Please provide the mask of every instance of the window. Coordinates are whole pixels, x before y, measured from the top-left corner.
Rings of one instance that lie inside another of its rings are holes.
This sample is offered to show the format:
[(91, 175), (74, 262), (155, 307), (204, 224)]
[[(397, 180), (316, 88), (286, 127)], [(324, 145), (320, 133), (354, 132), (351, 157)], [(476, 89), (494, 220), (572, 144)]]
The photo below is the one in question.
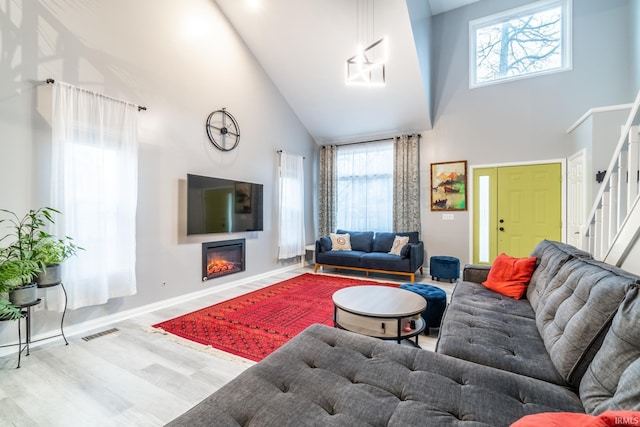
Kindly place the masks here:
[(338, 147), (336, 166), (336, 225), (338, 229), (365, 231), (387, 231), (393, 229), (393, 176), (394, 158), (393, 141), (384, 142), (348, 145)]
[(60, 82), (56, 82), (54, 88), (51, 164), (51, 205), (62, 211), (65, 220), (56, 222), (54, 232), (58, 235), (73, 235), (78, 244), (87, 250), (64, 263), (65, 286), (68, 294), (68, 306), (72, 309), (104, 303), (112, 298), (136, 294), (136, 218), (138, 174), (137, 107)]
[(469, 22), (470, 48), (470, 88), (501, 82), (571, 69), (571, 0), (546, 0)]
[(281, 151), (279, 158), (279, 250), (278, 259), (287, 259), (304, 254), (305, 240), (304, 215), (304, 182), (303, 157)]

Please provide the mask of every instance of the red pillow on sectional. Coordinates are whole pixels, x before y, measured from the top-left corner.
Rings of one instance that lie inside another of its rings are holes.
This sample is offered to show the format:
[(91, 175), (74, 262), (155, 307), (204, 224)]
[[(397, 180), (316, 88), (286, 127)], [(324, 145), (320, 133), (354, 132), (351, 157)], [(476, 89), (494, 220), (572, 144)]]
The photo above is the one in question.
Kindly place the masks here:
[(512, 297), (517, 300), (522, 298), (525, 293), (530, 280), (536, 265), (536, 257), (518, 258), (510, 257), (502, 252), (495, 260), (491, 267), (486, 281), (481, 283), (486, 287), (503, 295)]
[(511, 427), (538, 427), (542, 426), (549, 427), (595, 427), (618, 426), (636, 426), (640, 425), (640, 412), (630, 411), (606, 411), (598, 416), (576, 413), (559, 412), (551, 413), (542, 413), (525, 416), (511, 425)]

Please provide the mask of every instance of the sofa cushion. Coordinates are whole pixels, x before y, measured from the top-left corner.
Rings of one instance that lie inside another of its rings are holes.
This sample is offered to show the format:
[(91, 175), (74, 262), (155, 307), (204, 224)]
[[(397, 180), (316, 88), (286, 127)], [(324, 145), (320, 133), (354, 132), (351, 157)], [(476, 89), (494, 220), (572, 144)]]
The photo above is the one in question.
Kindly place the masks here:
[(324, 264), (331, 265), (349, 267), (360, 267), (360, 260), (361, 256), (365, 254), (365, 252), (357, 251), (330, 251), (316, 254), (316, 262), (320, 264)]
[(638, 282), (640, 278), (610, 265), (590, 259), (571, 259), (561, 267), (540, 297), (536, 318), (537, 325), (546, 347), (556, 368), (567, 381), (577, 387), (584, 372), (594, 354), (590, 351), (592, 346), (599, 344), (598, 338), (604, 335), (621, 302), (632, 285)]
[(487, 288), (504, 295), (512, 297), (517, 300), (522, 298), (525, 293), (533, 272), (536, 266), (536, 257), (520, 258), (512, 257), (502, 253), (494, 261), (488, 275), (487, 280), (482, 283)]
[(477, 363), (564, 386), (566, 382), (555, 368), (547, 352), (537, 329), (534, 319), (465, 305), (452, 299), (440, 328), (440, 332), (436, 350), (440, 353)]
[(322, 426), (378, 426), (401, 427), (417, 425), (458, 426), (462, 424), (477, 426), (506, 426), (528, 414), (553, 411), (584, 412), (576, 395), (565, 388), (428, 351), (390, 343), (321, 325), (312, 325), (258, 364), (251, 367), (186, 413), (170, 423), (169, 427), (207, 425), (213, 422), (221, 425)]
[(405, 244), (402, 248), (400, 254), (401, 258), (409, 258), (411, 255), (411, 251), (412, 245), (410, 244)]
[(537, 310), (538, 302), (540, 296), (544, 291), (552, 279), (563, 265), (569, 260), (575, 258), (592, 259), (590, 254), (564, 243), (546, 240), (543, 240), (535, 247), (530, 256), (537, 258), (537, 266), (532, 275), (527, 291), (527, 298), (534, 309)]
[(350, 239), (350, 235), (346, 234), (330, 233), (330, 236), (332, 244), (332, 251), (351, 251), (352, 249)]
[(409, 243), (418, 243), (418, 232), (400, 232), (396, 233), (392, 232), (376, 232), (374, 238), (372, 252), (382, 252), (387, 253), (391, 250), (394, 240), (396, 236), (409, 236)]
[(371, 252), (373, 244), (374, 233), (367, 231), (350, 231), (338, 229), (335, 233), (342, 234), (350, 234), (350, 241), (352, 250), (360, 251), (365, 252)]
[(638, 287), (634, 286), (628, 293), (613, 320), (612, 325), (605, 337), (603, 344), (586, 371), (579, 388), (581, 398), (588, 413), (598, 414), (608, 410), (640, 410), (640, 300)]
[(476, 308), (528, 318), (535, 319), (535, 313), (526, 299), (517, 300), (495, 292), (483, 286), (479, 283), (464, 281), (457, 282), (451, 297), (451, 303)]
[(330, 251), (332, 246), (331, 239), (328, 237), (323, 237), (319, 239), (321, 251), (325, 252), (326, 251)]
[(400, 257), (402, 256), (386, 253), (374, 252), (368, 253), (363, 253), (360, 262), (360, 267), (376, 270), (386, 270), (408, 272), (413, 273), (410, 262), (410, 259)]

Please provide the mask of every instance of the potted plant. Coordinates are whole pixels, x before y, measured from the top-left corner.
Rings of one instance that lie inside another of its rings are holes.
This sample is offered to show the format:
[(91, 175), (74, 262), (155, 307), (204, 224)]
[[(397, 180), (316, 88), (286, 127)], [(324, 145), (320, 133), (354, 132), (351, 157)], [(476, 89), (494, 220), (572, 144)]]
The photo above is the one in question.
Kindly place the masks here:
[(40, 264), (41, 270), (38, 274), (37, 280), (38, 286), (43, 287), (55, 285), (61, 282), (61, 264), (70, 257), (76, 255), (78, 250), (83, 250), (83, 248), (76, 245), (71, 237), (58, 238), (48, 235), (41, 235), (41, 239), (37, 243), (34, 248), (34, 254), (33, 259)]
[[(54, 223), (53, 215), (61, 213), (57, 210), (49, 207), (43, 207), (36, 210), (31, 210), (21, 218), (13, 212), (5, 209), (0, 209), (8, 218), (0, 219), (0, 223), (7, 222), (9, 231), (0, 240), (0, 245), (4, 245), (0, 250), (0, 318), (4, 315), (11, 316), (19, 316), (19, 312), (16, 306), (37, 300), (37, 286), (49, 286), (60, 283), (59, 264), (83, 249), (73, 243), (71, 237), (58, 238), (44, 231), (45, 226)], [(10, 294), (8, 300), (3, 297), (6, 293)], [(42, 271), (48, 274), (41, 275)]]
[(35, 280), (38, 273), (41, 269), (41, 265), (35, 257), (35, 248), (39, 241), (51, 236), (42, 229), (47, 225), (54, 222), (52, 214), (60, 212), (52, 208), (45, 207), (35, 210), (31, 210), (21, 218), (13, 212), (5, 209), (0, 209), (9, 217), (1, 221), (9, 223), (9, 232), (3, 236), (0, 240), (7, 245), (3, 250), (3, 267), (5, 271), (4, 285), (9, 291), (9, 299), (15, 306), (35, 301), (37, 297), (37, 286)]
[[(25, 260), (11, 259), (7, 258), (8, 248), (3, 248), (0, 252), (0, 320), (15, 319), (20, 318), (20, 309), (15, 306), (21, 303), (20, 297), (10, 297), (11, 293), (16, 289), (21, 287), (24, 283), (30, 283), (35, 274), (40, 270), (37, 262), (30, 260)], [(26, 302), (34, 301), (32, 299)]]

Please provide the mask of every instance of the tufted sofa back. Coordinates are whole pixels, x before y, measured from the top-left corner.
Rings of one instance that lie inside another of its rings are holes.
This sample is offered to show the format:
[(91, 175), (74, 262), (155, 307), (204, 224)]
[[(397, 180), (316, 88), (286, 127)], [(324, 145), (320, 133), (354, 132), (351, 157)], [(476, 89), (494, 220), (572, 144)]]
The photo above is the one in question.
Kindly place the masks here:
[(577, 387), (583, 375), (598, 349), (620, 305), (631, 288), (640, 282), (639, 277), (608, 264), (587, 258), (571, 258), (561, 265), (557, 272), (539, 295), (536, 310), (536, 325), (554, 365), (567, 382)]
[(540, 296), (545, 290), (553, 278), (564, 264), (568, 261), (575, 258), (590, 259), (592, 258), (590, 254), (569, 245), (559, 242), (542, 240), (534, 249), (530, 256), (537, 258), (537, 265), (527, 289), (527, 297), (533, 309), (537, 310), (538, 303)]
[(640, 327), (640, 303), (639, 288), (635, 285), (629, 292), (615, 316), (611, 327), (607, 333), (600, 351), (596, 355), (582, 379), (579, 389), (581, 399), (587, 413), (598, 414), (608, 410), (640, 410)]

